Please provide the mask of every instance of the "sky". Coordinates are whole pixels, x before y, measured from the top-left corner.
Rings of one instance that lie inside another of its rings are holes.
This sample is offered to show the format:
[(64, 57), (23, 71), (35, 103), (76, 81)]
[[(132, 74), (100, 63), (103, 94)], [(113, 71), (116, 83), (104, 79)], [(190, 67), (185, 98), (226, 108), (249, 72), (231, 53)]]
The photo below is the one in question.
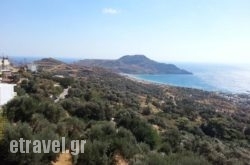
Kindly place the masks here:
[(250, 63), (250, 0), (0, 0), (0, 55), (34, 57), (38, 56), (47, 57), (75, 58), (86, 59), (92, 58), (99, 59), (116, 59), (124, 55), (142, 54), (157, 61), (164, 62), (200, 62), (223, 63)]

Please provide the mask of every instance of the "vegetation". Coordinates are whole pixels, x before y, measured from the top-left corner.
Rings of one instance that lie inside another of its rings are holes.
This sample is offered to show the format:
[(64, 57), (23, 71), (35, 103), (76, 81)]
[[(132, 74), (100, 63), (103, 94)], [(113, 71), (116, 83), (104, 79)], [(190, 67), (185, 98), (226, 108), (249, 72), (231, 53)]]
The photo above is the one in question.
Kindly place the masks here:
[(89, 66), (97, 66), (105, 68), (110, 69), (116, 72), (120, 72), (130, 74), (191, 74), (191, 73), (185, 70), (181, 69), (174, 65), (173, 64), (169, 64), (159, 63), (150, 59), (143, 55), (127, 55), (115, 60), (82, 60), (78, 62), (78, 65)]
[[(78, 165), (83, 164), (117, 164), (117, 156), (121, 157), (127, 164), (159, 165), (163, 164), (177, 165), (181, 164), (188, 165), (203, 165), (216, 164), (220, 165), (249, 164), (250, 160), (250, 121), (249, 110), (244, 106), (249, 98), (233, 102), (217, 94), (191, 89), (159, 86), (137, 82), (102, 69), (95, 68), (86, 70), (80, 69), (75, 78), (69, 77), (66, 73), (63, 78), (53, 77), (58, 72), (23, 73), (22, 78), (24, 79), (16, 88), (18, 96), (3, 107), (3, 114), (1, 121), (5, 118), (6, 124), (2, 137), (0, 143), (0, 157), (2, 164), (36, 165), (49, 164), (57, 158), (59, 154), (47, 153), (38, 154), (34, 153), (24, 154), (19, 153), (13, 154), (9, 153), (9, 142), (14, 139), (24, 138), (32, 140), (36, 139), (51, 140), (66, 137), (67, 147), (70, 140), (86, 139), (85, 153), (73, 157), (73, 163)], [(55, 102), (61, 92), (70, 85), (67, 97)]]

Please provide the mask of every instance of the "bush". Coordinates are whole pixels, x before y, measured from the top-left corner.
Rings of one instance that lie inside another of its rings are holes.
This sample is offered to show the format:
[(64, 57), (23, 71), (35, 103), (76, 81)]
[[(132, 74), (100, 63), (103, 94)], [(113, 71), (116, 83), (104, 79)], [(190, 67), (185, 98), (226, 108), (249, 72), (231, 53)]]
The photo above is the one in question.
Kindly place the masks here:
[(178, 129), (174, 128), (170, 128), (172, 129), (166, 130), (167, 131), (163, 133), (162, 137), (164, 142), (168, 143), (168, 145), (169, 143), (171, 147), (173, 152), (177, 152), (179, 150), (180, 146), (181, 138), (181, 134)]
[(191, 152), (186, 152), (182, 153), (179, 153), (171, 155), (167, 157), (166, 158), (165, 164), (172, 165), (211, 165), (206, 159), (201, 156), (195, 154)]
[(76, 165), (83, 165), (81, 164), (90, 165), (96, 165), (94, 164), (102, 165), (106, 165), (110, 163), (108, 162), (111, 162), (108, 155), (107, 156), (107, 151), (109, 147), (109, 143), (107, 142), (93, 140), (95, 141), (91, 142), (90, 141), (85, 144), (84, 153), (79, 155), (79, 157), (77, 161)]
[(120, 126), (122, 126), (128, 129), (133, 133), (136, 138), (138, 142), (144, 142), (150, 146), (152, 150), (158, 144), (160, 139), (158, 134), (156, 130), (151, 127), (153, 126), (149, 125), (146, 121), (144, 121), (138, 117), (132, 112), (126, 111), (128, 112), (122, 111), (117, 115), (117, 124)]
[(145, 115), (150, 115), (151, 114), (151, 110), (149, 106), (145, 107), (144, 107), (142, 111), (142, 114)]
[(172, 148), (170, 144), (166, 142), (165, 142), (163, 143), (162, 143), (158, 151), (160, 152), (164, 152), (166, 154), (170, 154), (172, 152)]
[(20, 96), (22, 97), (17, 97), (12, 100), (5, 105), (4, 108), (4, 115), (6, 115), (9, 120), (13, 122), (21, 121), (24, 122), (29, 122), (32, 116), (32, 114), (36, 112), (38, 103), (37, 102), (37, 101), (30, 97), (24, 96)]
[(45, 103), (40, 104), (37, 109), (37, 112), (43, 114), (45, 118), (49, 120), (50, 122), (55, 123), (59, 122), (59, 120), (64, 119), (67, 115), (66, 116), (66, 111), (60, 106), (59, 105), (48, 102), (43, 102)]
[[(33, 164), (37, 165), (50, 164), (52, 160), (56, 159), (57, 155), (50, 151), (49, 153), (33, 153), (31, 147), (30, 145), (29, 147), (29, 153), (24, 154), (19, 151), (16, 153), (10, 153), (9, 149), (10, 141), (13, 140), (19, 140), (21, 137), (25, 140), (54, 140), (58, 140), (59, 138), (57, 134), (55, 134), (55, 129), (52, 124), (51, 126), (50, 124), (43, 128), (39, 133), (35, 134), (32, 132), (32, 128), (26, 123), (16, 123), (16, 126), (11, 125), (7, 126), (5, 132), (3, 140), (0, 141), (0, 147), (1, 153), (0, 151), (1, 164), (16, 165), (14, 164), (22, 165)], [(26, 146), (24, 146), (24, 150), (26, 151)]]

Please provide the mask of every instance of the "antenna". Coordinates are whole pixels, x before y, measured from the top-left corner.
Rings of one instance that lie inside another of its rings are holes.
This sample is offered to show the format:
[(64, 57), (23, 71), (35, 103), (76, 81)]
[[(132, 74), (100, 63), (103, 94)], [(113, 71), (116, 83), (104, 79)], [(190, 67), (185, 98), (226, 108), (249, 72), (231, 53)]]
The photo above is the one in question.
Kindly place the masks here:
[(1, 63), (1, 70), (4, 70), (4, 53), (2, 51), (1, 56), (2, 56)]

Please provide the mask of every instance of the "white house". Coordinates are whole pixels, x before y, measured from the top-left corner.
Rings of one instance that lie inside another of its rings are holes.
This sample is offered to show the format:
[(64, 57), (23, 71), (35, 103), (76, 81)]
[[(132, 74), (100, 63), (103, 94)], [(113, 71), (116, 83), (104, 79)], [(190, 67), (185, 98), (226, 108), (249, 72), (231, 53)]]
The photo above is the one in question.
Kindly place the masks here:
[(2, 57), (1, 64), (2, 65), (1, 70), (4, 70), (9, 69), (10, 65), (10, 61), (9, 61), (8, 57)]
[(37, 72), (37, 65), (33, 63), (27, 65), (27, 69), (32, 72)]
[(15, 94), (14, 89), (15, 84), (10, 84), (0, 83), (0, 106), (4, 105), (5, 104), (16, 96), (16, 92)]

